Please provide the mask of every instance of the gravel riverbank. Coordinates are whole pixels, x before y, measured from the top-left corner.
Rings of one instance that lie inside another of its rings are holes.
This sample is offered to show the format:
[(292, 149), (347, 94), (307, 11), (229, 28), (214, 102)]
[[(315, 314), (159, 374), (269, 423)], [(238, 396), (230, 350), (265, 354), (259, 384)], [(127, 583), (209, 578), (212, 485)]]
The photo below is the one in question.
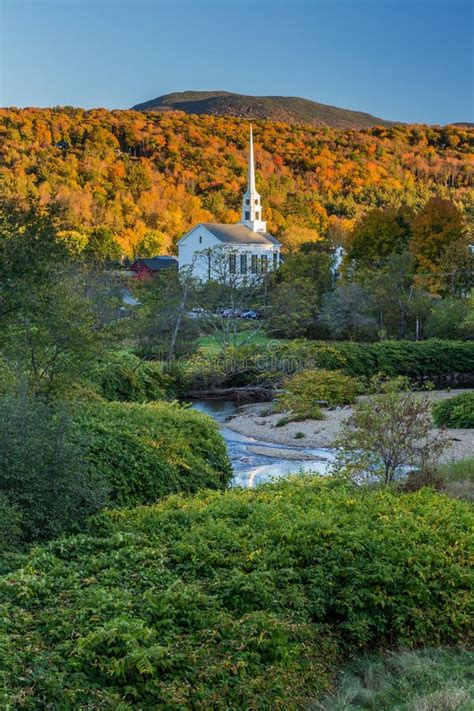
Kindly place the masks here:
[[(291, 423), (281, 426), (276, 425), (284, 417), (283, 413), (271, 414), (271, 403), (258, 403), (244, 406), (240, 408), (239, 413), (226, 422), (226, 427), (249, 437), (281, 445), (321, 448), (331, 448), (339, 434), (342, 424), (352, 414), (352, 408), (348, 407), (331, 410), (324, 409), (325, 420), (309, 420)], [(448, 429), (447, 431), (452, 440), (452, 444), (445, 452), (442, 458), (445, 461), (456, 460), (474, 457), (474, 433), (472, 429)], [(450, 398), (468, 390), (453, 390), (421, 393), (433, 402)], [(290, 458), (296, 458), (294, 454)]]

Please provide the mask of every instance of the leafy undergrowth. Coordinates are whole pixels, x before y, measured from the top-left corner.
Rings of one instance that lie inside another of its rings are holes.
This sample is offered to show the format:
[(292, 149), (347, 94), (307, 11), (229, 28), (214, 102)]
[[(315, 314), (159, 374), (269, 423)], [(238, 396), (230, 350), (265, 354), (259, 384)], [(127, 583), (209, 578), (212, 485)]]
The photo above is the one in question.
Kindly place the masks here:
[(474, 392), (466, 392), (449, 399), (436, 403), (433, 407), (433, 418), (436, 425), (452, 428), (474, 428)]
[(446, 649), (428, 649), (416, 651), (405, 650), (381, 655), (365, 656), (345, 666), (338, 675), (337, 689), (309, 707), (312, 711), (471, 711), (474, 707), (474, 652), (462, 648)]
[(204, 488), (225, 488), (231, 479), (232, 473), (224, 442), (214, 421), (208, 416), (175, 403), (157, 402), (145, 404), (111, 402), (80, 405), (76, 407), (74, 420), (79, 432), (88, 439), (87, 461), (90, 467), (108, 486), (110, 503), (114, 505), (127, 506), (151, 503), (168, 494), (181, 492), (192, 493)]
[(466, 633), (470, 622), (468, 611), (470, 589), (468, 554), (472, 513), (469, 505), (426, 490), (403, 496), (388, 490), (362, 490), (330, 480), (307, 477), (265, 486), (255, 490), (204, 491), (192, 497), (173, 496), (153, 506), (102, 513), (93, 520), (89, 533), (35, 548), (23, 568), (0, 579), (2, 642), (0, 646), (0, 680), (4, 686), (1, 708), (148, 709), (297, 709), (305, 706), (330, 686), (335, 667), (343, 655), (357, 650), (455, 642)]

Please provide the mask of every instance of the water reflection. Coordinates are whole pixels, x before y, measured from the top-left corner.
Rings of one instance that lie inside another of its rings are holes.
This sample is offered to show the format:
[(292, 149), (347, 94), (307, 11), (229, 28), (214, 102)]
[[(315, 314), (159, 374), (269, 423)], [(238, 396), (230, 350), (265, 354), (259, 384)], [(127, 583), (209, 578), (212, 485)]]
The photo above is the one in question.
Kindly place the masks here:
[[(334, 452), (328, 449), (276, 444), (245, 436), (232, 430), (225, 426), (227, 419), (238, 411), (238, 407), (235, 402), (223, 400), (201, 400), (193, 402), (193, 408), (210, 415), (221, 425), (221, 433), (225, 440), (234, 473), (233, 483), (235, 486), (252, 487), (271, 479), (280, 477), (291, 473), (306, 472), (317, 472), (323, 475), (327, 470), (334, 457)], [(287, 459), (274, 453), (278, 449), (292, 452), (295, 457), (301, 454), (301, 459)], [(268, 455), (253, 452), (250, 448), (256, 446), (262, 449), (268, 449)]]

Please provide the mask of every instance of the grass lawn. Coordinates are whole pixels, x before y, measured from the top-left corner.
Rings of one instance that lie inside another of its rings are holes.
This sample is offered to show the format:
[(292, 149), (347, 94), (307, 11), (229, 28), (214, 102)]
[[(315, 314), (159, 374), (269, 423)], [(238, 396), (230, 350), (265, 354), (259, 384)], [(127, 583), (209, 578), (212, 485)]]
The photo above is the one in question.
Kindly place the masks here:
[[(248, 331), (242, 331), (237, 338), (237, 345), (248, 342), (249, 344), (263, 346), (270, 342), (274, 343), (281, 342), (281, 339), (276, 339), (270, 338), (262, 331), (249, 338), (250, 334)], [(221, 351), (222, 347), (213, 335), (207, 335), (205, 336), (201, 336), (198, 340), (199, 347), (208, 354), (211, 353), (217, 353)]]
[(354, 711), (358, 710), (385, 711), (472, 711), (474, 707), (474, 652), (463, 649), (427, 649), (416, 651), (403, 651), (374, 656), (365, 656), (345, 666), (338, 675), (335, 691), (311, 705), (310, 711)]

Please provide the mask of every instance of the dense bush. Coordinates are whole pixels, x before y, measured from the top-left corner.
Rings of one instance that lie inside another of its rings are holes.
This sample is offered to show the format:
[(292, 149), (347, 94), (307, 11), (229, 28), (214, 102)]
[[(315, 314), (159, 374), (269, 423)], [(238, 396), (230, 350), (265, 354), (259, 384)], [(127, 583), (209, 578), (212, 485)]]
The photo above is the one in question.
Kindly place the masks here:
[(182, 369), (182, 379), (189, 389), (228, 385), (242, 385), (260, 383), (280, 383), (285, 376), (303, 370), (319, 368), (330, 370), (342, 370), (345, 374), (358, 378), (369, 378), (380, 373), (390, 377), (401, 375), (414, 379), (446, 377), (456, 375), (471, 376), (474, 359), (474, 342), (432, 340), (419, 342), (403, 341), (383, 341), (375, 343), (333, 342), (311, 341), (302, 339), (283, 342), (271, 342), (267, 345), (251, 345), (236, 349), (229, 349), (225, 354), (208, 356), (202, 354), (190, 360)]
[(322, 415), (318, 401), (325, 401), (330, 406), (335, 406), (353, 403), (361, 387), (357, 380), (337, 370), (333, 371), (323, 369), (303, 370), (288, 378), (284, 384), (284, 391), (277, 396), (277, 411), (289, 411), (299, 417), (306, 418), (320, 419)]
[[(107, 500), (107, 484), (100, 472), (88, 466), (87, 455), (88, 439), (85, 432), (75, 428), (69, 406), (61, 403), (50, 404), (40, 400), (23, 397), (8, 397), (0, 400), (0, 495), (4, 496), (1, 528), (5, 528), (7, 517), (11, 515), (8, 535), (12, 544), (16, 540), (27, 543), (56, 537), (62, 533), (80, 530), (86, 516), (102, 508)], [(8, 515), (7, 505), (11, 507)]]
[(16, 549), (20, 542), (22, 535), (21, 526), (22, 514), (16, 505), (12, 504), (6, 495), (0, 492), (0, 557), (6, 552)]
[(20, 709), (59, 708), (142, 709), (297, 709), (328, 685), (337, 652), (376, 646), (448, 642), (467, 632), (469, 624), (469, 559), (471, 508), (428, 490), (402, 496), (391, 491), (362, 490), (319, 479), (303, 478), (249, 491), (203, 492), (192, 498), (173, 496), (155, 506), (109, 512), (96, 518), (92, 532), (36, 549), (25, 567), (0, 580), (4, 635), (0, 653), (0, 677), (4, 687), (2, 707)]
[(167, 494), (179, 492), (194, 492), (201, 488), (223, 488), (230, 479), (231, 471), (224, 442), (211, 418), (192, 410), (184, 408), (175, 403), (132, 404), (126, 403), (102, 403), (77, 406), (75, 422), (78, 431), (89, 440), (87, 459), (94, 474), (107, 483), (110, 501), (119, 505), (133, 505), (152, 502)]
[(126, 351), (118, 351), (107, 354), (94, 369), (90, 377), (92, 382), (96, 386), (98, 393), (108, 400), (113, 401), (145, 402), (155, 400), (160, 400), (176, 396), (172, 378), (164, 373), (160, 363), (152, 361), (145, 361)]
[(454, 428), (474, 428), (474, 392), (467, 392), (437, 403), (433, 407), (433, 418), (436, 425)]

